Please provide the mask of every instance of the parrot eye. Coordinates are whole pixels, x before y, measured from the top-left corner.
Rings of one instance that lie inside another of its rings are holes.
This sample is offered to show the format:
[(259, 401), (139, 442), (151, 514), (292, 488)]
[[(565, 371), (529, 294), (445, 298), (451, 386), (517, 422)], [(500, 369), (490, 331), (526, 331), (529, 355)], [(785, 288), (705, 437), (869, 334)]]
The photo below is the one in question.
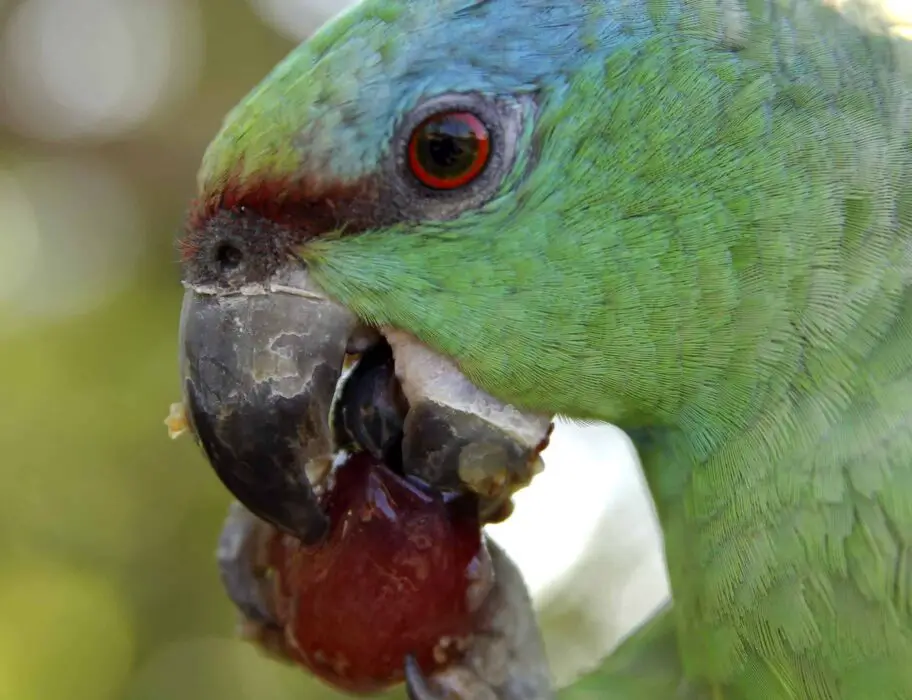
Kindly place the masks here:
[(408, 164), (412, 173), (421, 184), (436, 190), (453, 190), (468, 184), (484, 172), (489, 160), (491, 148), (489, 131), (479, 118), (470, 112), (453, 110), (434, 114), (423, 121), (412, 131), (408, 145)]
[(384, 182), (389, 185), (383, 204), (401, 221), (426, 221), (451, 219), (466, 211), (482, 206), (496, 194), (506, 175), (515, 164), (518, 147), (525, 131), (526, 119), (534, 115), (536, 98), (532, 95), (501, 96), (473, 93), (445, 93), (428, 98), (404, 115), (396, 127), (385, 164)]

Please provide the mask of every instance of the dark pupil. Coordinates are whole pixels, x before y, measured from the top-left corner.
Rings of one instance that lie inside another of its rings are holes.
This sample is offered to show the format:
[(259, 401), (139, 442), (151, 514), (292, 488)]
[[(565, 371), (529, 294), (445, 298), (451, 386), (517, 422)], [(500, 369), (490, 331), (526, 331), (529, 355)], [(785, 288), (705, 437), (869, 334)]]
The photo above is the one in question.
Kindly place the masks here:
[(429, 123), (423, 129), (416, 155), (423, 168), (432, 175), (441, 176), (456, 176), (471, 168), (477, 158), (478, 148), (477, 138), (471, 126), (457, 119), (450, 118)]

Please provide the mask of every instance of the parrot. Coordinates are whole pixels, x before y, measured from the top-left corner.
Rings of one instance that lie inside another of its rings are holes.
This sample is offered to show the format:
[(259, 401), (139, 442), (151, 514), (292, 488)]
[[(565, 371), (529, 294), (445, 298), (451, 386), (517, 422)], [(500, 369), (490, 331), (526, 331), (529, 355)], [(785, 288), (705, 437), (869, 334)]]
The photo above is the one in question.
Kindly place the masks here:
[[(202, 157), (197, 188), (180, 240), (185, 291), (181, 320), (182, 377), (195, 431), (224, 484), (256, 515), (307, 542), (319, 541), (328, 526), (308, 477), (326, 446), (322, 426), (347, 351), (403, 333), (446, 361), (485, 396), (524, 415), (615, 424), (635, 444), (664, 539), (672, 600), (558, 697), (632, 700), (912, 700), (912, 63), (909, 46), (873, 4), (814, 0), (361, 0), (303, 41), (230, 111)], [(411, 676), (411, 697), (434, 698), (433, 687)], [(439, 409), (428, 419), (445, 433), (455, 412)], [(456, 479), (456, 466), (436, 466)]]

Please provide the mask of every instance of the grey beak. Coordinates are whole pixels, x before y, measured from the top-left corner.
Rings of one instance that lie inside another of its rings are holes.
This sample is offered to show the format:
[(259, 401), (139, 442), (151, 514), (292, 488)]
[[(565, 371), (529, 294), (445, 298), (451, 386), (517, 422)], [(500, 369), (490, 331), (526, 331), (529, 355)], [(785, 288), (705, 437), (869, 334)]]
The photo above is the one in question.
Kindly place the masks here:
[(330, 408), (343, 363), (348, 340), (360, 323), (350, 311), (322, 296), (303, 267), (290, 264), (261, 289), (227, 293), (218, 290), (188, 289), (184, 296), (180, 324), (181, 370), (184, 396), (192, 428), (215, 472), (232, 494), (256, 515), (309, 544), (317, 542), (327, 533), (328, 521), (320, 507), (312, 484), (328, 471), (334, 454), (330, 424)]

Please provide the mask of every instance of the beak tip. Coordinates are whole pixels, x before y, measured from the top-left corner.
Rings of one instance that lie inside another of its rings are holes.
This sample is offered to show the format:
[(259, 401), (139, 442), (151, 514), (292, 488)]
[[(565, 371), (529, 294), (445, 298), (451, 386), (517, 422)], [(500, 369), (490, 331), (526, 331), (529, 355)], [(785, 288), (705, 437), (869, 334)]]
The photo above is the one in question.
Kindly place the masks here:
[(268, 401), (254, 403), (253, 408), (236, 399), (230, 404), (201, 403), (200, 396), (193, 382), (188, 379), (185, 384), (188, 419), (212, 469), (229, 492), (252, 512), (284, 532), (294, 535), (307, 544), (314, 544), (324, 537), (329, 524), (304, 469), (299, 466), (301, 449), (298, 440), (287, 436), (302, 430), (294, 417), (299, 413), (293, 409), (282, 411), (281, 406), (260, 412), (261, 407), (273, 405)]
[(307, 466), (325, 460), (331, 463), (333, 447), (330, 425), (330, 409), (352, 325), (333, 302), (305, 300), (283, 293), (225, 296), (198, 293), (191, 289), (186, 292), (181, 317), (181, 374), (188, 421), (216, 474), (230, 492), (260, 518), (309, 543), (320, 541), (329, 527), (307, 474)]

